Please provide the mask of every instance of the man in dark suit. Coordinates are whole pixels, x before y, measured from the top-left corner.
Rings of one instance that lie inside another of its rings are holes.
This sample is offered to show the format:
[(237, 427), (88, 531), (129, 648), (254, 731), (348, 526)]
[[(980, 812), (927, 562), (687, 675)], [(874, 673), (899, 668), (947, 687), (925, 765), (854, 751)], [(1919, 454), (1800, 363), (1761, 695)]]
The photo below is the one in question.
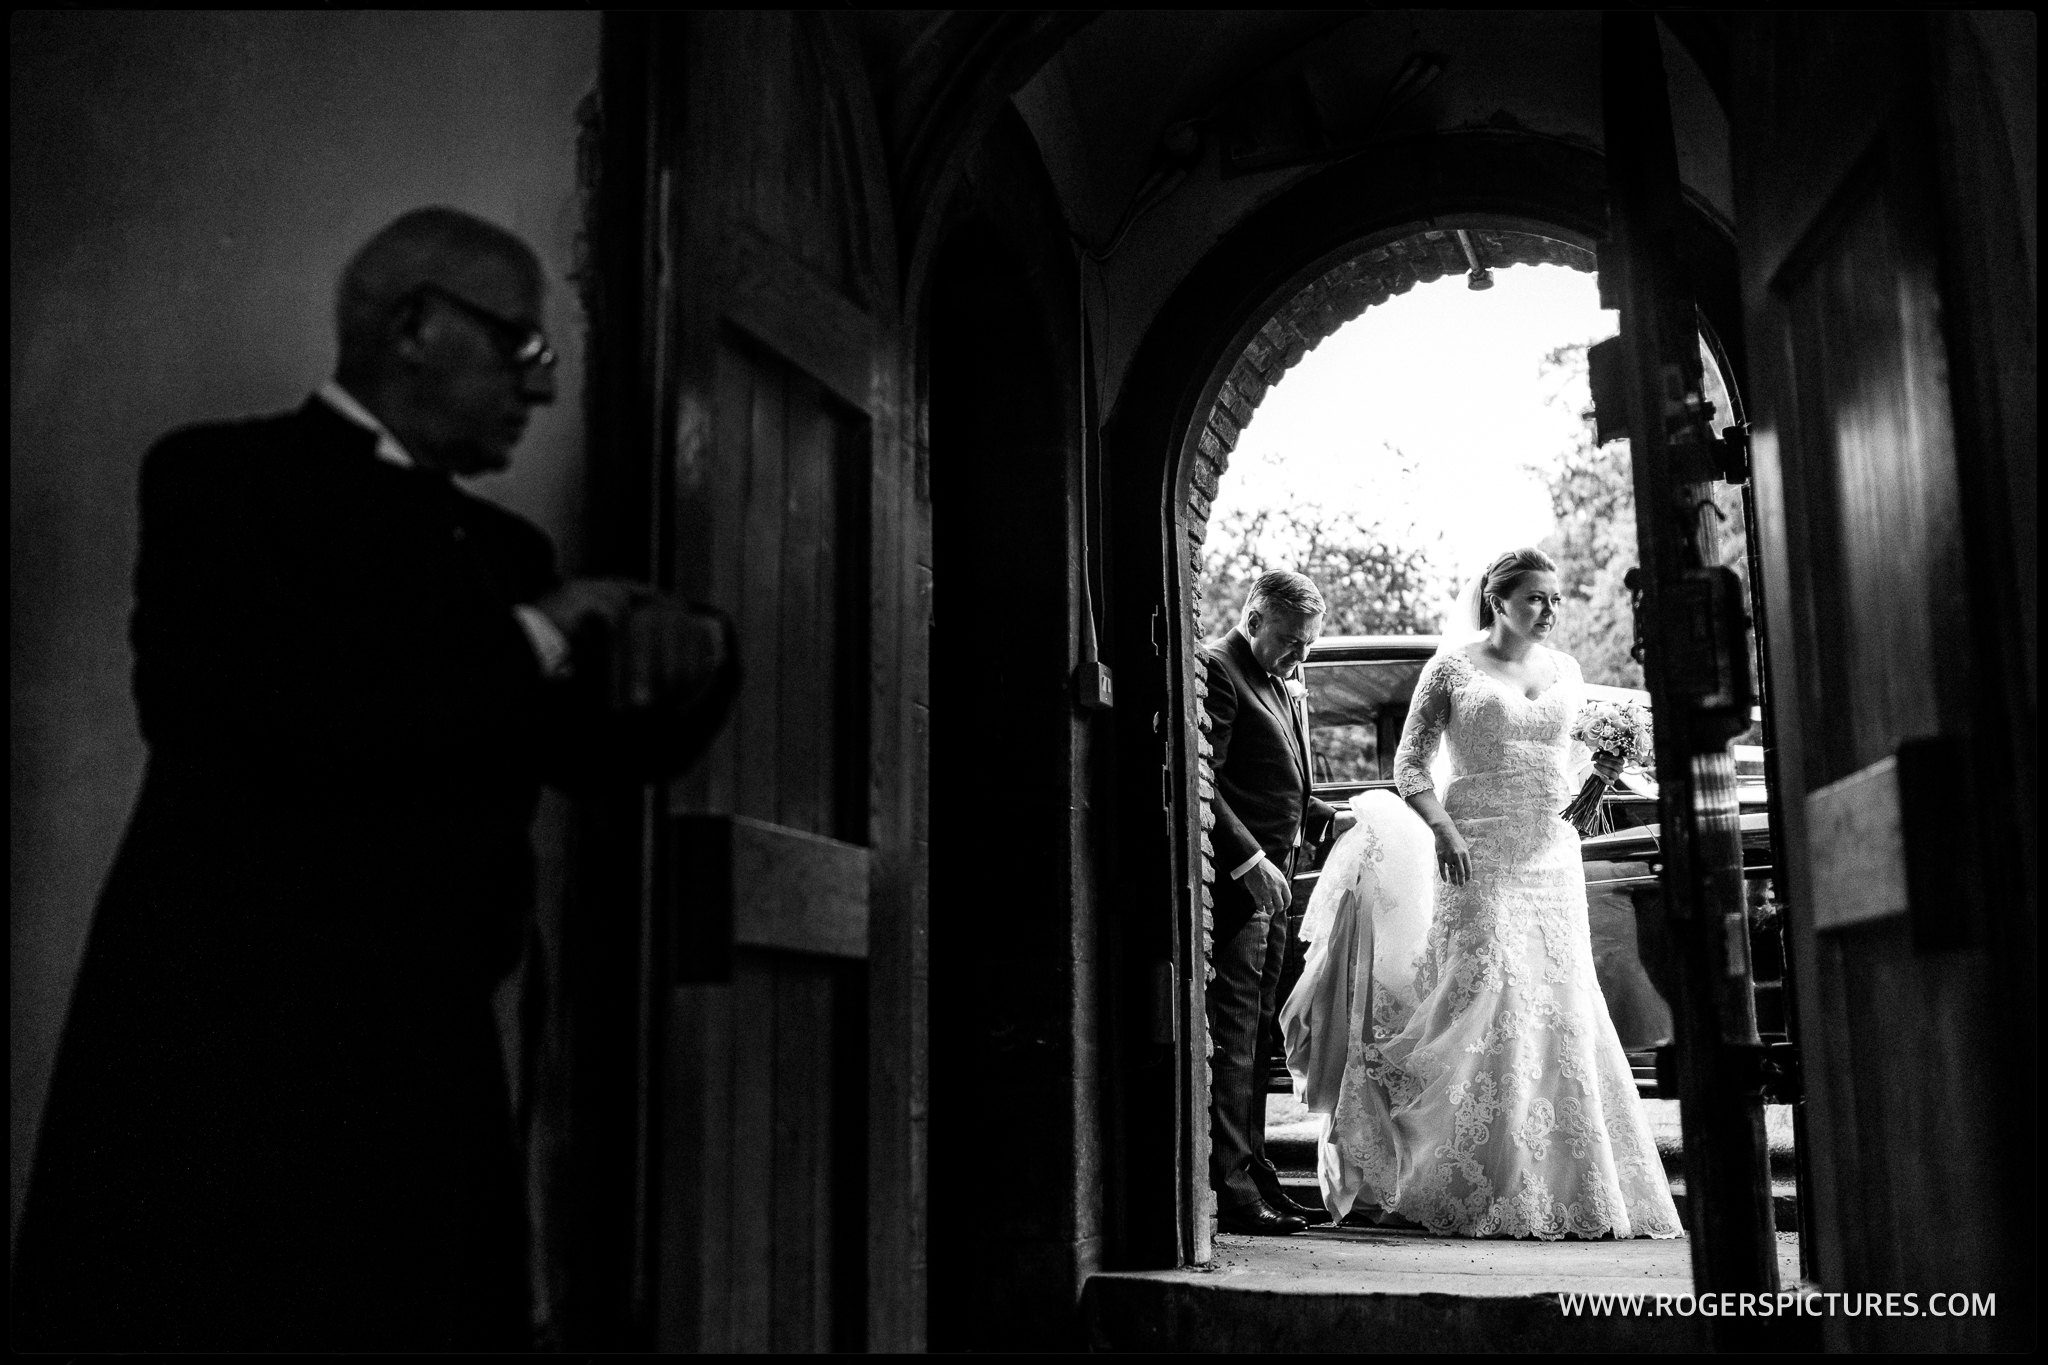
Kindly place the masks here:
[(1311, 795), (1310, 764), (1299, 668), (1320, 633), (1325, 602), (1312, 582), (1300, 574), (1272, 570), (1256, 580), (1236, 629), (1201, 646), (1207, 666), (1207, 701), (1215, 783), (1212, 839), (1215, 855), (1213, 978), (1206, 996), (1213, 1047), (1210, 1175), (1221, 1231), (1275, 1234), (1297, 1233), (1318, 1216), (1289, 1200), (1264, 1152), (1266, 1043), (1274, 1033), (1278, 984), (1285, 958), (1292, 873), (1305, 845), (1327, 841), (1336, 812)]
[(136, 695), (150, 762), (136, 810), (100, 901), (60, 1051), (16, 1257), (15, 1345), (61, 1350), (200, 1351), (517, 1349), (529, 1343), (524, 1183), (491, 1006), (493, 988), (519, 958), (534, 888), (528, 828), (542, 781), (641, 780), (680, 768), (707, 742), (729, 706), (737, 675), (726, 622), (630, 583), (559, 579), (545, 534), (451, 481), (506, 467), (532, 408), (554, 398), (553, 355), (538, 325), (544, 277), (534, 252), (507, 231), (451, 209), (422, 209), (394, 221), (349, 263), (339, 287), (337, 377), (293, 413), (172, 433), (145, 457), (133, 634)]

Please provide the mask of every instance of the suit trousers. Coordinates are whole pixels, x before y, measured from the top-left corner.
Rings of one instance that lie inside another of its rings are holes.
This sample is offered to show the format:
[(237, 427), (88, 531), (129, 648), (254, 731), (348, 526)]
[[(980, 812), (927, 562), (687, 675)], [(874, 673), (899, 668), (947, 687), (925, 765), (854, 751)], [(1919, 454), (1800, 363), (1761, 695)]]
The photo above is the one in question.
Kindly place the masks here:
[[(1288, 942), (1288, 915), (1260, 913), (1241, 881), (1232, 881), (1224, 872), (1215, 883), (1213, 951), (1214, 976), (1207, 986), (1207, 1011), (1212, 1045), (1210, 1182), (1222, 1211), (1240, 1208), (1280, 1193), (1279, 1177), (1264, 1152), (1268, 1039), (1277, 1036), (1278, 989)], [(1292, 854), (1280, 867), (1291, 878)]]

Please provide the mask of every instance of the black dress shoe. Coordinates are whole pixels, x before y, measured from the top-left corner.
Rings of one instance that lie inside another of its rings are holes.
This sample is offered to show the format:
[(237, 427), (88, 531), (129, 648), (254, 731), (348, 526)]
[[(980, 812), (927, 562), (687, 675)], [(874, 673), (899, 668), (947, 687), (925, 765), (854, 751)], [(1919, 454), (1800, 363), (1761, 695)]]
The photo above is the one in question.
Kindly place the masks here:
[(1319, 1206), (1310, 1207), (1297, 1203), (1285, 1192), (1265, 1195), (1265, 1204), (1280, 1216), (1299, 1218), (1308, 1226), (1331, 1222), (1328, 1212)]
[(1218, 1232), (1223, 1233), (1263, 1235), (1291, 1235), (1305, 1230), (1306, 1224), (1301, 1217), (1278, 1214), (1262, 1200), (1237, 1208), (1218, 1211)]

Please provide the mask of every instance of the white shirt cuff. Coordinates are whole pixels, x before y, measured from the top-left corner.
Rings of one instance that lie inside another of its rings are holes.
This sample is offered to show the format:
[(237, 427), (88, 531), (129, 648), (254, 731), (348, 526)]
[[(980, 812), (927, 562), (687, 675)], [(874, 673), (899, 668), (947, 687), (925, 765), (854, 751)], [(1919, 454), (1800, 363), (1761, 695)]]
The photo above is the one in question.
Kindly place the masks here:
[(530, 604), (518, 604), (513, 609), (518, 620), (528, 637), (540, 666), (543, 677), (552, 680), (566, 677), (570, 672), (570, 646), (563, 634), (543, 612)]
[(1262, 851), (1255, 853), (1252, 857), (1230, 872), (1231, 880), (1240, 880), (1256, 865), (1266, 860), (1266, 855)]

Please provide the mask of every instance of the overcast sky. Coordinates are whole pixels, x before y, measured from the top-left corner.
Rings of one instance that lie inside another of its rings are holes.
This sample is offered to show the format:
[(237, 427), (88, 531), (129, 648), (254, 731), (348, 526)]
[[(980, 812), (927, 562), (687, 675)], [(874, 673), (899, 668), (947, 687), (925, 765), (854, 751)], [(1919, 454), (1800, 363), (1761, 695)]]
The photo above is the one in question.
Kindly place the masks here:
[[(1503, 550), (1538, 541), (1552, 529), (1547, 494), (1526, 465), (1546, 462), (1571, 443), (1586, 399), (1582, 384), (1563, 406), (1549, 401), (1556, 385), (1539, 377), (1540, 357), (1561, 344), (1606, 338), (1617, 330), (1617, 314), (1600, 311), (1593, 276), (1554, 266), (1522, 266), (1496, 271), (1492, 290), (1471, 291), (1462, 275), (1424, 284), (1372, 308), (1306, 355), (1263, 400), (1237, 448), (1216, 499), (1216, 514), (1303, 498), (1357, 510), (1405, 539), (1442, 539), (1437, 563), (1464, 584)], [(1392, 451), (1404, 452), (1416, 465), (1413, 476), (1404, 477)]]

